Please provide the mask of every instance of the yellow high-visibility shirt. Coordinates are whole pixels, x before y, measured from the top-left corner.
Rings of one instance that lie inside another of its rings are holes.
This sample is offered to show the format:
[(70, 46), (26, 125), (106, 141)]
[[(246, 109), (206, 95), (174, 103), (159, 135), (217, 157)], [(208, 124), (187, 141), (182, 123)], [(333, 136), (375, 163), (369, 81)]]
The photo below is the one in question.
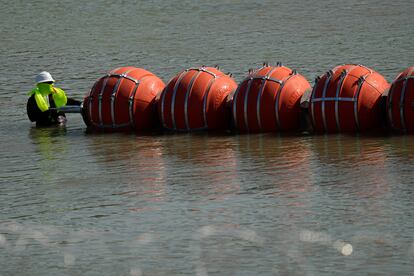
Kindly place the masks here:
[(39, 83), (36, 88), (33, 89), (29, 94), (29, 96), (34, 95), (35, 100), (37, 105), (39, 109), (43, 112), (48, 110), (50, 106), (49, 100), (49, 96), (51, 93), (56, 107), (60, 107), (66, 105), (67, 101), (67, 98), (64, 91), (61, 89), (53, 86), (53, 84), (43, 83)]

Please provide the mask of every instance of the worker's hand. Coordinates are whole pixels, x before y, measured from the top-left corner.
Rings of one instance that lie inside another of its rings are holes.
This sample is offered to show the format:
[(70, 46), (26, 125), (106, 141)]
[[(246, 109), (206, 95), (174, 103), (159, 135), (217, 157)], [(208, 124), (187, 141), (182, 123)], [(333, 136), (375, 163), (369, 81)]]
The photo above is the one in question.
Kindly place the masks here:
[(56, 87), (52, 87), (52, 93), (56, 94), (57, 92), (58, 91), (54, 88)]

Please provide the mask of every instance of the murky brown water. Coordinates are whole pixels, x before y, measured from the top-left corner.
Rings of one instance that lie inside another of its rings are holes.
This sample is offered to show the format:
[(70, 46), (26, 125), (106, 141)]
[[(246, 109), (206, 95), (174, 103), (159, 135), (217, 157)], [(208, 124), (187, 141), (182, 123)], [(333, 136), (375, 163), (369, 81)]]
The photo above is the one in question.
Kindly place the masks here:
[(412, 136), (348, 136), (344, 135), (308, 136), (201, 134), (154, 134), (142, 135), (110, 134), (87, 134), (80, 116), (70, 113), (67, 128), (36, 129), (28, 121), (25, 114), (26, 92), (33, 86), (33, 77), (41, 70), (49, 70), (69, 95), (81, 99), (103, 73), (117, 66), (132, 65), (148, 69), (167, 81), (182, 69), (203, 64), (210, 65), (219, 64), (226, 72), (231, 70), (239, 83), (250, 67), (256, 67), (264, 61), (281, 61), (303, 74), (310, 80), (336, 65), (344, 63), (362, 63), (380, 72), (390, 81), (402, 70), (414, 64), (414, 49), (412, 44), (414, 4), (404, 1), (283, 2), (227, 0), (218, 2), (192, 1), (145, 1), (134, 3), (127, 1), (62, 1), (54, 3), (47, 1), (18, 1), (3, 3), (1, 11), (0, 102), (0, 275), (351, 275), (407, 275), (412, 273), (414, 258), (414, 164), (414, 140)]

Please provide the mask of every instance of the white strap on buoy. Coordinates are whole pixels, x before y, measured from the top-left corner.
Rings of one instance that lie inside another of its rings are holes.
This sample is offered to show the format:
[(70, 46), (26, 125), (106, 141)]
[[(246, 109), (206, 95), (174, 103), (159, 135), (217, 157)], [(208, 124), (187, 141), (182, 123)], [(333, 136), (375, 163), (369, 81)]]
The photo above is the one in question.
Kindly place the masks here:
[(405, 79), (404, 82), (403, 88), (401, 93), (400, 102), (400, 118), (402, 129), (405, 133), (407, 131), (406, 127), (405, 118), (404, 108), (406, 91), (407, 90), (408, 82), (410, 78), (414, 78), (410, 75), (412, 75), (414, 71), (414, 66), (407, 74)]
[[(216, 77), (215, 77), (211, 79), (208, 85), (205, 94), (204, 92), (203, 101), (203, 111), (204, 129), (208, 129), (207, 111), (207, 104), (209, 93), (213, 84), (216, 80)], [(217, 78), (219, 78), (218, 76)]]
[[(343, 70), (340, 76), (340, 79), (339, 79), (337, 88), (336, 93), (336, 98), (339, 99), (339, 96), (341, 92), (344, 81), (350, 71), (356, 67), (354, 66), (349, 69), (350, 70)], [(336, 100), (335, 103), (335, 117), (336, 121), (337, 131), (338, 131), (342, 130), (340, 128), (339, 109), (339, 100)]]
[(248, 96), (251, 86), (252, 83), (254, 79), (255, 78), (251, 77), (248, 82), (247, 84), (247, 88), (245, 92), (244, 99), (244, 121), (247, 133), (249, 131), (249, 127), (248, 118), (247, 113), (248, 115)]
[(328, 71), (327, 74), (327, 79), (326, 79), (322, 93), (322, 100), (323, 98), (321, 105), (322, 103), (322, 117), (324, 129), (324, 131), (327, 131), (327, 126), (325, 110), (325, 105), (326, 99), (325, 101), (326, 96), (326, 92), (329, 84), (332, 78), (333, 74), (333, 72), (332, 71)]
[(112, 125), (115, 129), (116, 126), (115, 121), (115, 106), (116, 96), (119, 90), (119, 88), (124, 78), (132, 81), (136, 83), (137, 81), (136, 79), (129, 77), (128, 76), (129, 73), (133, 71), (138, 70), (138, 68), (132, 68), (119, 75), (113, 75), (111, 76), (118, 77), (118, 80), (112, 92), (110, 97), (111, 99), (111, 117)]
[(190, 69), (186, 69), (188, 70), (183, 71), (180, 75), (175, 84), (173, 91), (171, 105), (171, 111), (172, 127), (175, 131), (176, 128), (175, 115), (175, 104), (176, 94), (181, 81), (184, 77), (186, 74)]
[(197, 78), (198, 78), (202, 71), (201, 70), (197, 70), (199, 71), (194, 75), (190, 81), (190, 82), (185, 95), (184, 106), (185, 124), (186, 129), (188, 130), (190, 129), (189, 127), (188, 108), (188, 104), (189, 96), (191, 92), (195, 82)]
[(135, 82), (135, 84), (129, 95), (128, 101), (129, 117), (129, 123), (132, 128), (135, 128), (135, 122), (133, 110), (134, 110), (135, 101), (135, 96), (138, 90), (139, 86), (146, 78), (154, 76), (152, 75), (147, 75), (138, 80), (131, 78), (127, 78)]
[(297, 71), (292, 71), (290, 75), (288, 77), (281, 81), (281, 83), (278, 90), (276, 94), (275, 109), (275, 113), (277, 125), (279, 130), (281, 129), (281, 125), (279, 115), (279, 105), (280, 97), (282, 93), (284, 87), (287, 82), (293, 77), (297, 75), (296, 72)]
[(256, 113), (257, 121), (259, 128), (260, 132), (262, 130), (261, 115), (261, 101), (262, 95), (268, 79), (279, 66), (272, 68), (263, 78), (262, 76), (262, 81), (257, 98), (256, 109)]

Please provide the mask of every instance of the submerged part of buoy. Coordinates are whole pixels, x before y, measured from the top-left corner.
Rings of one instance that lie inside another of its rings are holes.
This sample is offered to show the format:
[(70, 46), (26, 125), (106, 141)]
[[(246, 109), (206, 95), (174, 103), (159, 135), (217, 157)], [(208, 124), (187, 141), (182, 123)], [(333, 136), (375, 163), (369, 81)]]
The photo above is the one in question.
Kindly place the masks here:
[(311, 116), (314, 129), (318, 132), (355, 132), (373, 129), (379, 126), (381, 122), (381, 96), (388, 90), (389, 85), (383, 76), (371, 69), (362, 65), (357, 65), (349, 64), (336, 67), (316, 79), (309, 101), (309, 111)]
[(89, 94), (84, 98), (83, 105), (83, 116), (85, 123), (95, 129), (126, 130), (148, 130), (157, 126), (157, 118), (155, 104), (155, 99), (165, 86), (162, 80), (150, 72), (140, 68), (132, 67), (122, 67), (113, 70), (95, 82)]
[(231, 77), (212, 67), (199, 67), (197, 68), (192, 68), (182, 71), (170, 80), (160, 95), (158, 101), (158, 111), (161, 122), (164, 128), (171, 130), (189, 131), (192, 130), (222, 130), (227, 128), (230, 124), (230, 114), (228, 114), (226, 106), (228, 95), (236, 89), (237, 85)]
[(234, 94), (232, 104), (232, 112), (235, 127), (242, 132), (270, 132), (279, 131), (298, 130), (300, 126), (300, 100), (305, 91), (311, 89), (309, 82), (301, 75), (296, 73), (296, 71), (279, 64), (275, 67), (264, 64), (264, 66), (254, 71), (249, 69), (249, 75), (239, 84), (238, 88)]
[(395, 79), (392, 84), (387, 97), (387, 112), (388, 122), (391, 128), (399, 131), (413, 133), (414, 131), (414, 66), (408, 68), (404, 71), (399, 74)]

